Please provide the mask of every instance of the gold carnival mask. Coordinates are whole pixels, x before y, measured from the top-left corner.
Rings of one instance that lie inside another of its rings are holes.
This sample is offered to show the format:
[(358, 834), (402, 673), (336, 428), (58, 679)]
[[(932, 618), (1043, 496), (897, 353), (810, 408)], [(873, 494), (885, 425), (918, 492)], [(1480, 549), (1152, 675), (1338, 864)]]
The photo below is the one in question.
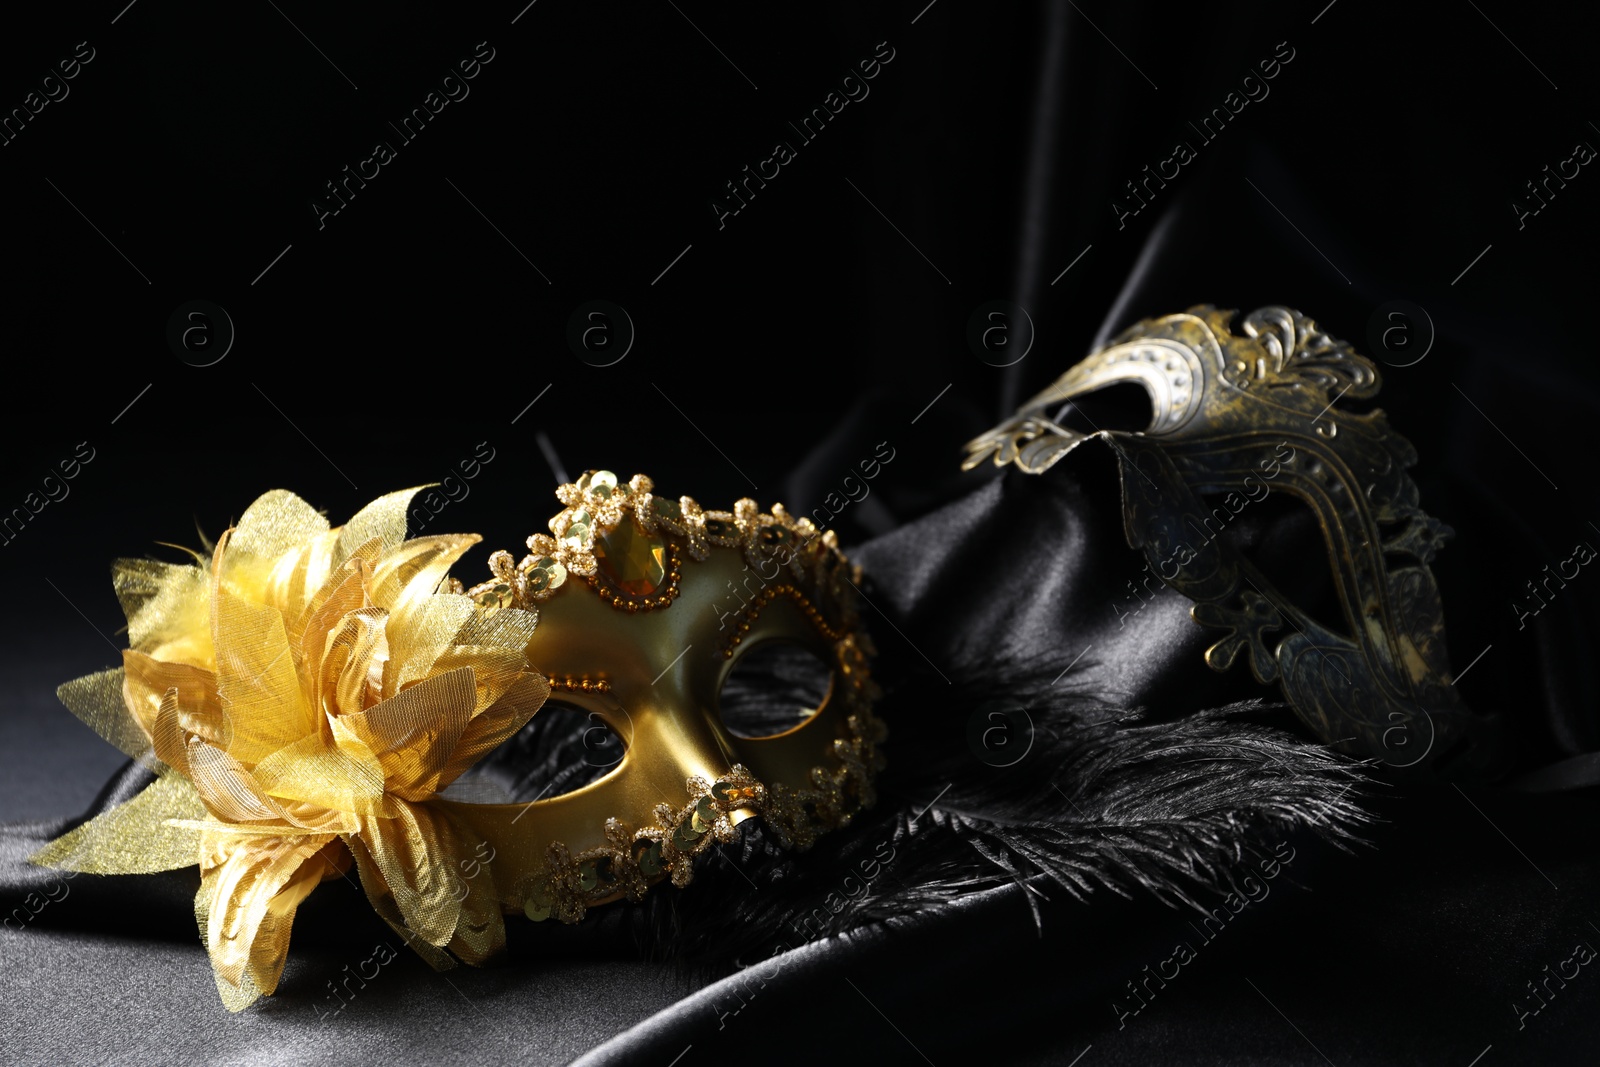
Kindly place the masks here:
[[(567, 508), (549, 524), (553, 534), (529, 537), (530, 553), (517, 563), (504, 551), (490, 557), (493, 578), (467, 591), (483, 612), (529, 609), (540, 613), (539, 633), (528, 648), (564, 701), (597, 717), (622, 737), (626, 752), (616, 770), (573, 793), (532, 804), (474, 805), (445, 802), (452, 814), (491, 844), (504, 903), (535, 919), (578, 920), (587, 907), (625, 896), (636, 900), (660, 876), (687, 885), (695, 857), (751, 815), (761, 815), (780, 844), (802, 848), (873, 801), (872, 781), (882, 729), (870, 711), (875, 690), (867, 672), (868, 640), (858, 630), (852, 569), (837, 550), (835, 538), (776, 505), (766, 514), (746, 498), (730, 512), (703, 511), (690, 497), (655, 497), (650, 480), (639, 475), (623, 485), (608, 471), (593, 471), (557, 491)], [(813, 715), (771, 737), (735, 737), (719, 715), (719, 694), (742, 653), (769, 642), (794, 644), (811, 651), (832, 668), (829, 692)]]
[[(780, 845), (802, 849), (871, 803), (883, 727), (873, 715), (868, 643), (854, 610), (855, 574), (828, 534), (774, 506), (769, 513), (742, 499), (731, 512), (704, 512), (692, 499), (655, 497), (649, 479), (593, 472), (557, 491), (566, 507), (520, 562), (504, 551), (491, 556), (492, 579), (467, 591), (445, 572), (479, 538), (472, 534), (405, 539), (405, 512), (415, 489), (379, 498), (338, 529), (295, 495), (279, 490), (258, 498), (206, 559), (187, 566), (126, 559), (114, 566), (114, 584), (130, 623), (125, 665), (62, 685), (59, 696), (75, 714), (158, 775), (141, 794), (49, 844), (31, 859), (40, 865), (105, 874), (201, 867), (196, 914), (225, 1006), (236, 1011), (278, 986), (295, 909), (320, 881), (357, 874), (373, 908), (434, 967), (483, 963), (505, 947), (503, 912), (576, 922), (589, 906), (642, 895), (659, 880), (686, 886), (696, 857), (758, 815)], [(442, 798), (445, 788), (529, 721), (552, 693), (609, 723), (626, 750), (606, 776), (569, 794), (524, 804), (475, 805)], [(744, 651), (773, 642), (808, 648), (832, 668), (827, 694), (806, 718), (769, 737), (736, 737), (721, 721), (719, 692)]]

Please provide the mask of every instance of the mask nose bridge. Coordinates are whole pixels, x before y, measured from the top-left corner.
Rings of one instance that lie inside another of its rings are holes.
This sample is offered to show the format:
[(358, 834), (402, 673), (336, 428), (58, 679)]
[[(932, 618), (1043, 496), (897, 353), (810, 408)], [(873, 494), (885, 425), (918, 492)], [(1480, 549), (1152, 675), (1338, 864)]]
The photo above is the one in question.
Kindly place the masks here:
[(644, 776), (667, 794), (662, 798), (678, 806), (684, 801), (684, 780), (694, 775), (713, 782), (727, 773), (740, 760), (735, 738), (722, 723), (715, 707), (683, 681), (683, 675), (670, 669), (650, 685), (618, 687), (615, 703), (606, 713), (608, 723), (623, 737), (625, 751), (622, 763), (625, 773)]
[[(685, 780), (693, 775), (714, 782), (741, 761), (741, 743), (724, 725), (716, 702), (726, 663), (719, 651), (728, 614), (745, 600), (732, 591), (749, 570), (742, 553), (715, 550), (705, 559), (685, 562), (681, 597), (667, 610), (631, 617), (588, 597), (562, 605), (570, 618), (585, 621), (588, 634), (619, 633), (628, 654), (615, 645), (602, 649), (612, 688), (602, 715), (624, 740), (623, 773), (649, 782), (651, 790), (676, 807), (685, 802)], [(589, 644), (586, 655), (601, 651)]]

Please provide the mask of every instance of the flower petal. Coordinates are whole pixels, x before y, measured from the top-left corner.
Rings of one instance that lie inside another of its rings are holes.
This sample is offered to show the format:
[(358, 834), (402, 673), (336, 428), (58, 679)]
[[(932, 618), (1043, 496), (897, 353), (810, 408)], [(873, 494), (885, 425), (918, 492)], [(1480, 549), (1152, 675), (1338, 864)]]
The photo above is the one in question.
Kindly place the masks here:
[(478, 534), (453, 534), (411, 539), (384, 555), (373, 571), (372, 601), (393, 613), (403, 614), (410, 605), (434, 593), (450, 567), (470, 548), (482, 539)]
[(417, 487), (387, 494), (366, 505), (341, 528), (334, 552), (333, 565), (338, 566), (360, 550), (365, 555), (367, 542), (376, 539), (380, 542), (374, 560), (399, 547), (405, 539), (406, 527), (406, 512), (411, 499), (422, 487)]
[(452, 819), (426, 805), (400, 802), (395, 819), (366, 819), (359, 835), (407, 927), (428, 944), (444, 948), (454, 936), (461, 911), (457, 872), (459, 861), (470, 857), (463, 834)]
[(390, 657), (383, 670), (382, 691), (385, 697), (393, 697), (410, 684), (436, 673), (435, 663), (455, 642), (456, 635), (471, 617), (475, 609), (470, 599), (459, 594), (438, 594), (415, 603), (403, 618), (394, 619), (388, 629)]
[(523, 675), (490, 707), (473, 718), (449, 755), (448, 760), (437, 781), (436, 790), (442, 790), (489, 752), (515, 734), (532, 718), (548, 697), (550, 690), (547, 679), (536, 672)]
[(324, 588), (334, 570), (332, 563), (333, 550), (337, 540), (337, 531), (325, 531), (309, 541), (278, 558), (265, 584), (256, 594), (262, 602), (272, 604), (291, 618), (299, 616), (316, 593)]
[(119, 559), (113, 565), (113, 585), (128, 621), (129, 647), (170, 660), (177, 660), (208, 669), (213, 661), (209, 627), (209, 574), (206, 568), (192, 565), (176, 565), (141, 559)]
[(324, 517), (303, 500), (282, 489), (262, 495), (249, 506), (237, 527), (224, 533), (213, 555), (213, 583), (250, 602), (271, 605), (291, 616), (298, 615), (307, 596), (321, 587), (328, 571), (335, 536)]
[(334, 744), (319, 736), (310, 736), (267, 757), (252, 769), (250, 776), (263, 792), (279, 801), (296, 802), (331, 812), (350, 813), (365, 816), (386, 816), (394, 814), (393, 805), (386, 799), (384, 767), (367, 746), (354, 737), (336, 737)]
[(292, 821), (284, 806), (267, 794), (240, 763), (225, 751), (209, 744), (195, 742), (186, 746), (187, 772), (208, 810), (219, 820), (231, 823)]
[(329, 690), (323, 688), (322, 666), (329, 651), (330, 637), (340, 626), (345, 617), (362, 609), (365, 604), (365, 579), (360, 566), (344, 568), (329, 577), (323, 588), (314, 595), (305, 612), (293, 619), (289, 627), (289, 638), (296, 650), (299, 669), (304, 690), (317, 695), (316, 706), (324, 712), (334, 710), (327, 698)]
[[(201, 832), (193, 826), (194, 821), (204, 819), (207, 811), (193, 785), (181, 776), (171, 775), (158, 779), (132, 799), (105, 812), (55, 840), (28, 858), (30, 862), (41, 866), (98, 874), (150, 873), (192, 866), (200, 861)], [(168, 820), (186, 820), (190, 826), (174, 825)]]
[(345, 839), (349, 852), (353, 857), (359, 872), (362, 886), (373, 908), (405, 941), (412, 949), (438, 972), (455, 968), (456, 962), (449, 953), (423, 940), (407, 928), (405, 918), (400, 912), (390, 888), (367, 845), (361, 837), (351, 835)]
[[(458, 882), (455, 893), (462, 902), (455, 929), (448, 947), (455, 956), (469, 965), (482, 966), (504, 951), (506, 943), (504, 918), (490, 863), (462, 856), (456, 860)], [(493, 851), (475, 835), (462, 828), (462, 851), (469, 856), (493, 856)]]
[(361, 713), (340, 715), (333, 721), (336, 733), (348, 732), (375, 753), (384, 768), (387, 791), (401, 799), (421, 802), (437, 793), (441, 774), (473, 716), (477, 689), (473, 668), (466, 667), (430, 677)]
[(221, 747), (226, 747), (226, 724), (216, 692), (216, 679), (213, 672), (182, 663), (159, 660), (131, 649), (124, 652), (124, 696), (126, 706), (153, 739), (161, 706), (169, 690), (176, 690), (182, 730)]
[(291, 926), (297, 907), (322, 879), (326, 869), (321, 862), (307, 862), (337, 838), (329, 834), (288, 839), (230, 838), (219, 836), (207, 842), (200, 890), (196, 898), (196, 915), (225, 1005), (232, 1011), (240, 1010), (262, 994), (274, 993), (286, 959)]
[(174, 689), (165, 698), (156, 726), (156, 751), (192, 783), (208, 811), (221, 822), (254, 829), (292, 827), (328, 833), (347, 832), (357, 826), (357, 816), (341, 810), (331, 810), (294, 802), (287, 806), (269, 794), (240, 762), (222, 749), (183, 732)]
[(129, 706), (124, 696), (125, 673), (123, 668), (116, 668), (80, 677), (57, 687), (57, 696), (70, 711), (98, 734), (127, 755), (154, 769), (157, 758), (154, 752), (151, 737)]
[(304, 698), (281, 614), (275, 608), (253, 604), (218, 587), (215, 594), (212, 624), (217, 656), (217, 687), (229, 728), (229, 754), (248, 766), (318, 730), (318, 723)]
[(434, 665), (435, 670), (451, 669), (462, 664), (474, 665), (479, 689), (477, 709), (481, 712), (497, 701), (528, 669), (526, 651), (538, 622), (537, 612), (516, 609), (503, 609), (490, 613), (474, 612), (453, 637), (453, 648), (441, 655)]
[(387, 616), (380, 608), (370, 607), (348, 613), (339, 621), (338, 628), (328, 635), (316, 691), (320, 709), (327, 716), (358, 712), (376, 700), (374, 680), (377, 664), (386, 664), (391, 656), (387, 632)]
[(440, 672), (468, 667), (474, 671), (477, 688), (474, 714), (481, 714), (501, 698), (505, 692), (525, 675), (532, 672), (524, 652), (481, 646), (465, 646), (457, 645), (449, 649), (434, 662), (434, 670)]
[(290, 491), (280, 489), (267, 492), (250, 504), (229, 536), (229, 549), (242, 557), (253, 557), (272, 562), (314, 540), (318, 535), (329, 531), (329, 523), (314, 507)]

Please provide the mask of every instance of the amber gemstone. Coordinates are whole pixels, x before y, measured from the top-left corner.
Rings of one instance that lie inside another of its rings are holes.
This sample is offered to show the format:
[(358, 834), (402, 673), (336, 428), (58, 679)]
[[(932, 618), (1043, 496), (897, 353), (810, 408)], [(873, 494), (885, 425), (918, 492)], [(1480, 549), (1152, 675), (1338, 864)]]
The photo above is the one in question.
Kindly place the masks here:
[(649, 596), (661, 588), (665, 580), (667, 548), (664, 540), (646, 533), (632, 517), (624, 517), (613, 530), (600, 534), (595, 540), (593, 551), (598, 566), (617, 588), (634, 597)]

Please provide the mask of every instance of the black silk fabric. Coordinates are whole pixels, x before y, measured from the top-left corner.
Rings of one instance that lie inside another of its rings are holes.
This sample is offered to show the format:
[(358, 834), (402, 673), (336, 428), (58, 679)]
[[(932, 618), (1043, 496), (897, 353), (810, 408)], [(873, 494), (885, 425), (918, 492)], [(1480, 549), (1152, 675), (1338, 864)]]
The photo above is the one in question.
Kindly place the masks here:
[[(1563, 1062), (1596, 1036), (1584, 969), (1569, 961), (1600, 937), (1588, 924), (1589, 901), (1600, 885), (1582, 838), (1600, 812), (1593, 795), (1487, 791), (1425, 783), (1379, 793), (1371, 847), (1351, 856), (1304, 838), (1277, 843), (1283, 867), (1252, 896), (1230, 902), (1217, 893), (1208, 917), (1099, 893), (1087, 904), (1045, 899), (1037, 927), (1021, 887), (986, 891), (874, 934), (811, 941), (720, 978), (689, 978), (649, 960), (613, 925), (545, 929), (510, 923), (512, 961), (496, 968), (435, 973), (404, 951), (378, 966), (395, 940), (352, 886), (328, 882), (301, 908), (281, 990), (238, 1017), (222, 1012), (192, 920), (193, 871), (130, 878), (69, 877), (27, 866), (23, 857), (62, 825), (8, 825), (4, 837), (5, 903), (32, 920), (4, 932), (8, 1062), (411, 1062), (422, 1047), (431, 1063), (672, 1063), (675, 1056), (753, 1056), (765, 1061), (1069, 1063), (1079, 1053), (1109, 1062), (1288, 1063), (1415, 1062), (1435, 1057), (1466, 1062), (1486, 1046), (1513, 1049), (1511, 1062)], [(1114, 472), (1108, 460), (1046, 478), (987, 478), (962, 497), (856, 550), (871, 573), (873, 628), (892, 671), (950, 669), (977, 647), (1060, 648), (1080, 687), (1164, 714), (1234, 698), (1254, 683), (1212, 673), (1198, 661), (1206, 640), (1180, 598), (1165, 594), (1134, 615), (1062, 610), (1112, 597), (1105, 574), (1131, 568), (1116, 521)], [(130, 769), (111, 782), (95, 810), (128, 798), (148, 777)], [(960, 581), (978, 559), (1015, 560), (985, 581)], [(1291, 541), (1308, 535), (1291, 521), (1275, 532)], [(1526, 986), (1548, 981), (1542, 1002)]]
[[(1316, 26), (1266, 8), (1180, 27), (1136, 6), (1089, 20), (1068, 3), (1004, 10), (978, 30), (946, 0), (917, 23), (925, 37), (901, 59), (922, 95), (891, 96), (863, 161), (896, 173), (943, 157), (948, 125), (981, 157), (982, 110), (1005, 116), (1000, 163), (923, 177), (909, 196), (946, 211), (965, 246), (1002, 259), (1013, 300), (1052, 312), (1060, 329), (1013, 368), (936, 371), (907, 354), (904, 393), (864, 395), (849, 419), (823, 428), (781, 498), (808, 512), (886, 438), (904, 444), (868, 497), (840, 509), (836, 526), (869, 576), (867, 616), (891, 685), (985, 655), (1052, 660), (1084, 692), (1164, 718), (1274, 691), (1201, 662), (1209, 638), (1170, 590), (1145, 603), (1124, 600), (1143, 563), (1124, 543), (1115, 465), (1100, 446), (1085, 447), (1044, 477), (958, 471), (961, 444), (1132, 321), (1201, 304), (1290, 304), (1365, 351), (1372, 309), (1399, 297), (1426, 305), (1439, 336), (1426, 360), (1386, 371), (1378, 403), (1418, 449), (1423, 506), (1458, 531), (1437, 562), (1454, 666), (1469, 706), (1505, 719), (1505, 779), (1487, 789), (1378, 774), (1368, 846), (1347, 854), (1307, 838), (1282, 841), (1283, 868), (1247, 901), (1217, 899), (1208, 917), (1097, 892), (1087, 903), (1013, 886), (974, 895), (872, 935), (818, 939), (730, 974), (684, 976), (611, 927), (511, 928), (508, 963), (436, 974), (402, 948), (352, 885), (326, 883), (301, 907), (280, 991), (237, 1017), (221, 1009), (194, 925), (194, 871), (143, 877), (67, 876), (27, 866), (25, 856), (84, 814), (0, 826), (0, 1062), (11, 1063), (312, 1063), (721, 1064), (817, 1062), (1111, 1064), (1593, 1063), (1600, 1044), (1600, 972), (1581, 961), (1600, 944), (1599, 801), (1581, 769), (1600, 743), (1593, 633), (1600, 579), (1586, 573), (1535, 602), (1525, 586), (1597, 533), (1586, 431), (1600, 423), (1593, 373), (1568, 356), (1587, 341), (1570, 308), (1580, 282), (1532, 245), (1518, 249), (1492, 181), (1415, 184), (1443, 146), (1482, 131), (1421, 122), (1404, 95), (1440, 70), (1399, 75), (1372, 12), (1335, 8)], [(1159, 135), (1186, 106), (1201, 114), (1282, 38), (1298, 50), (1249, 121), (1229, 130), (1141, 211), (1119, 218), (1127, 181), (1171, 151)], [(1327, 569), (1317, 531), (1294, 509), (1262, 510), (1237, 531), (1271, 576), (1305, 603), (1326, 600)], [(42, 694), (69, 675), (44, 660), (11, 670), (13, 685)], [(921, 319), (884, 325), (908, 354), (944, 343)], [(147, 779), (130, 768), (113, 777), (89, 814), (130, 797)], [(896, 306), (907, 283), (890, 276), (865, 279), (863, 303)], [(1363, 87), (1345, 61), (1364, 40), (1385, 78)], [(1155, 97), (1106, 34), (1133, 51), (1162, 89)], [(1458, 238), (1484, 188), (1484, 238)], [(1454, 286), (1448, 279), (1492, 238), (1495, 251)], [(1419, 42), (1434, 32), (1418, 19), (1383, 30)], [(914, 708), (897, 706), (892, 732), (916, 731)], [(1481, 25), (1473, 53), (1503, 44)], [(1063, 280), (1057, 273), (1088, 244), (1094, 248)], [(702, 877), (739, 877), (714, 858)], [(46, 809), (54, 793), (42, 777), (33, 799)], [(932, 796), (883, 798), (919, 810)], [(910, 421), (953, 375), (955, 388)], [(20, 728), (13, 743), (45, 744)]]

